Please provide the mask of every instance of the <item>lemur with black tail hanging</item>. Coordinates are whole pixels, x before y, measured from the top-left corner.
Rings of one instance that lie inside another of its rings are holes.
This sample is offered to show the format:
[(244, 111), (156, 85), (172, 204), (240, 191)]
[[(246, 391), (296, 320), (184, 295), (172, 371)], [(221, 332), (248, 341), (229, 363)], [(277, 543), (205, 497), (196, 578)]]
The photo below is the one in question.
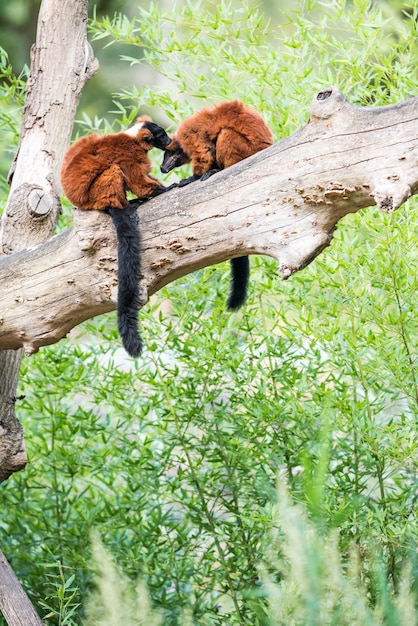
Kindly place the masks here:
[(165, 187), (157, 179), (150, 175), (151, 163), (148, 153), (154, 146), (164, 151), (170, 140), (166, 132), (148, 117), (144, 116), (138, 119), (133, 127), (125, 131), (102, 136), (97, 134), (82, 137), (73, 144), (66, 153), (61, 171), (61, 182), (64, 194), (75, 207), (85, 210), (93, 209), (106, 211), (112, 218), (116, 230), (118, 242), (118, 328), (124, 348), (133, 357), (138, 357), (142, 351), (142, 341), (138, 327), (140, 260), (140, 235), (135, 221), (136, 215), (135, 205), (131, 207), (126, 195), (128, 190), (135, 194), (139, 200), (147, 199), (168, 190), (173, 186)]
[[(165, 149), (164, 158), (160, 169), (165, 174), (173, 169), (187, 163), (191, 163), (193, 175), (178, 184), (182, 186), (199, 179), (203, 180), (217, 171), (224, 169), (272, 145), (273, 136), (260, 114), (239, 101), (231, 101), (203, 109), (181, 123), (170, 142)], [(231, 259), (231, 286), (227, 304), (229, 310), (239, 309), (246, 300), (249, 276), (249, 260), (247, 256)]]

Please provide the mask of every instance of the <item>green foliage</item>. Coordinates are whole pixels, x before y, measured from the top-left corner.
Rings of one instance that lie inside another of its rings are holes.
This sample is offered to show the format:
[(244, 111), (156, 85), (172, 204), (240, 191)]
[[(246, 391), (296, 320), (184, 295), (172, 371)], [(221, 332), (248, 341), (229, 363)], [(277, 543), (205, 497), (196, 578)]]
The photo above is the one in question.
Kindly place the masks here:
[(0, 46), (0, 131), (1, 135), (0, 154), (0, 211), (8, 195), (8, 188), (6, 180), (7, 173), (10, 166), (13, 155), (16, 149), (20, 128), (24, 94), (26, 71), (19, 77), (15, 76), (9, 63), (7, 54)]
[[(418, 398), (416, 294), (417, 290), (416, 198), (390, 217), (370, 208), (344, 219), (331, 246), (313, 264), (285, 283), (280, 283), (275, 260), (252, 256), (251, 293), (245, 309), (233, 316), (225, 311), (229, 264), (201, 270), (163, 289), (139, 315), (147, 350), (138, 363), (124, 356), (116, 330), (115, 314), (97, 318), (67, 339), (23, 362), (18, 413), (25, 427), (30, 466), (2, 487), (1, 526), (4, 551), (48, 624), (72, 625), (96, 618), (82, 612), (93, 576), (90, 533), (95, 529), (123, 575), (99, 563), (101, 598), (133, 606), (124, 623), (140, 623), (140, 604), (165, 625), (221, 625), (330, 624), (359, 623), (398, 626), (415, 622), (418, 585), (416, 556), (417, 518), (417, 404)], [(81, 131), (122, 127), (146, 107), (174, 123), (205, 103), (236, 97), (261, 110), (278, 140), (306, 121), (309, 102), (318, 88), (335, 83), (353, 102), (383, 104), (402, 100), (416, 92), (416, 9), (396, 22), (363, 1), (342, 2), (296, 4), (288, 23), (272, 29), (256, 9), (226, 3), (180, 2), (166, 15), (151, 4), (132, 20), (122, 16), (90, 24), (92, 31), (106, 43), (114, 38), (138, 47), (138, 55), (129, 58), (159, 72), (167, 83), (134, 89), (115, 97), (116, 122), (83, 117)], [(150, 595), (131, 593), (124, 579), (142, 580)], [(287, 483), (293, 504), (276, 491), (277, 475)], [(111, 620), (110, 610), (96, 619)]]
[(171, 12), (153, 3), (138, 9), (138, 16), (131, 20), (119, 13), (114, 18), (90, 23), (94, 38), (121, 42), (138, 48), (138, 54), (124, 57), (131, 64), (148, 65), (163, 77), (166, 88), (142, 85), (124, 95), (140, 106), (162, 107), (169, 119), (177, 122), (203, 104), (238, 97), (263, 112), (267, 122), (275, 126), (280, 135), (286, 127), (288, 132), (298, 128), (306, 119), (307, 105), (317, 89), (335, 83), (353, 101), (363, 104), (382, 101), (394, 102), (415, 94), (418, 51), (415, 44), (417, 33), (416, 6), (403, 20), (397, 19), (394, 31), (392, 16), (383, 15), (379, 7), (364, 0), (349, 2), (338, 0), (324, 4), (312, 1), (298, 3), (279, 26), (272, 28), (258, 9), (248, 3), (240, 4), (225, 0), (221, 2), (188, 0), (173, 5)]
[(87, 604), (87, 617), (84, 624), (94, 626), (118, 626), (122, 624), (126, 626), (161, 626), (161, 619), (152, 608), (149, 595), (145, 585), (139, 582), (133, 587), (130, 582), (115, 565), (104, 548), (99, 538), (95, 536), (93, 542), (93, 549), (92, 554), (94, 567), (96, 571), (95, 579), (96, 589), (91, 595)]
[[(373, 576), (379, 589), (379, 593), (374, 609), (370, 608), (369, 597), (361, 576), (360, 557), (357, 551), (353, 549), (351, 554), (342, 558), (338, 544), (338, 535), (334, 533), (321, 533), (315, 525), (310, 522), (303, 507), (292, 505), (289, 495), (283, 484), (281, 484), (274, 518), (275, 522), (270, 549), (270, 574), (265, 567), (262, 577), (264, 584), (268, 590), (271, 622), (271, 626), (350, 626), (354, 624), (364, 626), (378, 626), (382, 624), (394, 624), (404, 626), (417, 624), (416, 600), (411, 589), (411, 569), (406, 565), (397, 592), (390, 592), (378, 564), (375, 565)], [(279, 572), (281, 579), (277, 584), (274, 579)]]
[[(246, 311), (232, 317), (224, 311), (227, 277), (227, 264), (198, 273), (173, 285), (140, 315), (148, 348), (143, 360), (134, 364), (119, 348), (114, 315), (87, 325), (92, 337), (101, 329), (102, 340), (78, 347), (68, 340), (44, 350), (25, 365), (20, 392), (26, 394), (19, 411), (24, 421), (31, 463), (26, 472), (13, 477), (3, 491), (8, 513), (1, 523), (5, 531), (5, 550), (21, 578), (38, 599), (55, 593), (56, 585), (45, 586), (45, 562), (61, 562), (73, 575), (84, 595), (90, 570), (89, 531), (95, 527), (127, 576), (144, 580), (166, 624), (183, 624), (180, 616), (189, 611), (197, 624), (268, 624), (268, 605), (258, 568), (265, 554), (272, 555), (268, 529), (273, 524), (276, 474), (285, 475), (295, 500), (304, 503), (320, 532), (337, 529), (344, 562), (354, 545), (359, 556), (358, 568), (372, 607), (382, 595), (372, 571), (378, 558), (389, 581), (382, 586), (386, 594), (402, 586), (403, 563), (413, 555), (416, 533), (416, 400), (404, 393), (413, 379), (406, 349), (398, 347), (398, 368), (392, 368), (381, 345), (384, 339), (371, 334), (367, 324), (349, 315), (365, 276), (357, 267), (338, 272), (339, 285), (326, 284), (326, 273), (346, 253), (340, 240), (319, 264), (307, 269), (306, 287), (303, 274), (284, 285), (278, 297), (272, 290), (273, 268), (267, 273), (260, 259), (254, 264), (252, 297)], [(373, 319), (388, 330), (402, 327), (391, 311), (392, 299), (411, 300), (417, 288), (415, 280), (387, 292), (373, 310)], [(408, 275), (409, 259), (386, 257), (364, 262), (364, 271), (384, 276), (393, 267)], [(406, 242), (407, 209), (387, 221), (386, 229), (399, 220), (397, 243)], [(163, 296), (170, 296), (171, 312), (162, 314)], [(385, 228), (376, 233), (375, 246), (384, 245)], [(326, 601), (328, 588), (319, 586), (323, 593), (317, 601)], [(406, 320), (407, 336), (416, 322)], [(190, 317), (190, 302), (197, 312)]]
[[(373, 575), (379, 588), (379, 596), (374, 609), (370, 608), (368, 595), (362, 579), (359, 564), (361, 559), (354, 547), (349, 556), (342, 557), (338, 543), (338, 535), (334, 532), (320, 532), (315, 524), (309, 521), (305, 507), (293, 505), (284, 482), (279, 482), (277, 503), (274, 509), (271, 528), (268, 532), (270, 541), (263, 563), (259, 570), (268, 601), (265, 623), (275, 626), (350, 626), (357, 624), (364, 626), (377, 626), (388, 623), (400, 626), (412, 626), (417, 623), (414, 594), (411, 589), (411, 567), (406, 566), (402, 575), (398, 592), (389, 592), (379, 565), (375, 564)], [(84, 622), (85, 626), (116, 626), (122, 623), (126, 626), (137, 624), (158, 625), (162, 623), (159, 614), (152, 610), (148, 593), (144, 583), (131, 583), (112, 561), (96, 535), (93, 542), (92, 556), (96, 574), (95, 579), (96, 587), (87, 604), (88, 617)], [(184, 626), (194, 622), (184, 614), (179, 622)]]
[(75, 573), (66, 577), (66, 569), (59, 560), (56, 562), (46, 563), (44, 567), (49, 569), (51, 573), (43, 576), (50, 579), (51, 592), (45, 599), (40, 601), (40, 605), (45, 613), (44, 619), (47, 620), (55, 619), (58, 626), (74, 626), (75, 623), (73, 618), (80, 606), (76, 599), (79, 594), (79, 588), (74, 584), (75, 578)]

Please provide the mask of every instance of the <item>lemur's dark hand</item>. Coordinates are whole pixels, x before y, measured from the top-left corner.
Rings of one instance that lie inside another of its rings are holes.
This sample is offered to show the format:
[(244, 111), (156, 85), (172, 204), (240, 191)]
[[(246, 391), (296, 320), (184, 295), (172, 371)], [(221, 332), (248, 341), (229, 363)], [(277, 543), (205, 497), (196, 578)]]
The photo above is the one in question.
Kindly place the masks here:
[(146, 198), (134, 198), (130, 200), (129, 201), (129, 205), (138, 205), (143, 203), (153, 198), (154, 197), (166, 192), (174, 188), (179, 186), (178, 183), (172, 183), (170, 186), (166, 187), (158, 187), (154, 190), (153, 194)]
[(177, 183), (172, 183), (170, 186), (166, 187), (160, 187), (155, 190), (154, 196), (159, 195), (168, 191), (172, 189), (173, 188), (177, 187), (180, 185)]
[(202, 181), (204, 181), (211, 177), (214, 174), (220, 171), (220, 169), (215, 168), (209, 170), (202, 175), (200, 179)]
[(181, 180), (178, 182), (178, 186), (181, 187), (183, 187), (187, 185), (200, 179), (198, 176), (194, 175), (193, 175), (189, 177)]

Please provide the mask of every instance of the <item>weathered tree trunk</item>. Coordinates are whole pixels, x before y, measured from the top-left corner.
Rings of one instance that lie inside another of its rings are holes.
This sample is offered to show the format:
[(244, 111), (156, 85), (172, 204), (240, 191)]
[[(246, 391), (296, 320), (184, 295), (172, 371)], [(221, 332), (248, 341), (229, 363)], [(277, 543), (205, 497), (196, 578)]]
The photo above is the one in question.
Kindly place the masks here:
[(25, 592), (9, 564), (0, 549), (0, 608), (9, 626), (43, 626), (43, 622), (39, 617)]
[[(9, 176), (11, 186), (9, 198), (2, 219), (0, 233), (0, 254), (10, 255), (50, 237), (54, 230), (61, 207), (60, 202), (59, 168), (65, 151), (69, 144), (77, 105), (84, 83), (98, 67), (86, 38), (88, 0), (43, 0), (39, 13), (37, 39), (31, 51), (31, 70), (28, 82), (23, 122), (19, 146)], [(26, 458), (21, 427), (15, 418), (14, 403), (22, 352), (2, 351), (0, 358), (0, 482), (25, 465)]]
[[(366, 108), (350, 105), (336, 87), (319, 93), (312, 102), (309, 121), (300, 131), (270, 148), (217, 174), (208, 180), (170, 191), (140, 206), (139, 219), (143, 251), (142, 256), (143, 277), (141, 283), (143, 300), (166, 284), (196, 269), (236, 256), (259, 253), (278, 258), (282, 279), (307, 266), (330, 242), (337, 223), (343, 216), (376, 203), (383, 211), (392, 212), (418, 190), (418, 97), (397, 105), (375, 108)], [(41, 346), (56, 342), (81, 320), (115, 309), (117, 264), (115, 235), (110, 218), (100, 212), (74, 210), (74, 227), (34, 248), (5, 259), (0, 265), (0, 348), (23, 348), (30, 355)]]

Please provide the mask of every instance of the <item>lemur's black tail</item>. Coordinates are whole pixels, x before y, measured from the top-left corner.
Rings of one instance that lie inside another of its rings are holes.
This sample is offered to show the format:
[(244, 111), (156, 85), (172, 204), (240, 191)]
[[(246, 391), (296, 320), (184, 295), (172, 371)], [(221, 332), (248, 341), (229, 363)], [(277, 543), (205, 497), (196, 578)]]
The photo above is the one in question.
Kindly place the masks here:
[(228, 310), (237, 310), (243, 305), (246, 299), (250, 272), (249, 256), (245, 256), (231, 259), (231, 283), (230, 292), (227, 303)]
[(132, 204), (123, 209), (109, 207), (105, 210), (111, 215), (116, 230), (118, 243), (118, 297), (117, 304), (118, 328), (124, 348), (130, 356), (137, 357), (141, 355), (143, 343), (139, 332), (138, 323), (140, 263), (140, 234), (138, 229), (136, 209), (138, 205)]

